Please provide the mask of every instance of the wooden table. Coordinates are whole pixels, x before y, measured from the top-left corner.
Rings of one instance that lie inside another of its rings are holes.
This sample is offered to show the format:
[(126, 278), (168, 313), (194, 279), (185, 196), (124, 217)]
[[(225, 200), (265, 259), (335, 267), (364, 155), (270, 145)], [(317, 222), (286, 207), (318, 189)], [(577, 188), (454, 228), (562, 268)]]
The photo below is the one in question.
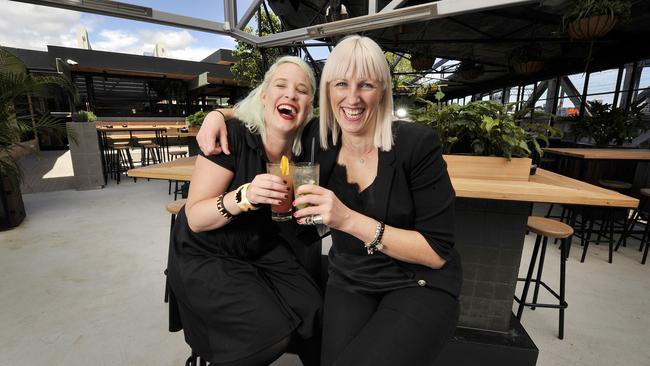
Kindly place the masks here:
[(547, 153), (584, 159), (587, 160), (625, 160), (650, 161), (650, 150), (646, 149), (624, 149), (614, 148), (610, 149), (604, 148), (545, 148), (543, 152)]
[(544, 152), (553, 155), (557, 155), (560, 159), (556, 169), (558, 173), (591, 183), (597, 184), (600, 179), (613, 179), (633, 183), (633, 192), (637, 192), (639, 188), (644, 188), (650, 186), (650, 150), (646, 149), (600, 148), (545, 148)]
[(168, 162), (131, 169), (127, 172), (127, 176), (135, 178), (143, 178), (169, 180), (186, 181), (190, 181), (194, 167), (196, 156), (181, 158)]
[[(513, 201), (589, 205), (635, 208), (638, 204), (638, 200), (624, 195), (542, 169), (537, 169), (536, 175), (526, 176), (526, 180), (516, 179), (512, 177), (505, 177), (501, 179), (490, 179), (478, 177), (465, 177), (461, 171), (455, 176), (455, 170), (452, 162), (448, 162), (451, 180), (456, 192), (457, 197)], [(171, 180), (190, 181), (196, 157), (181, 158), (170, 162), (132, 169), (127, 172), (129, 177)], [(451, 157), (445, 157), (448, 161)]]

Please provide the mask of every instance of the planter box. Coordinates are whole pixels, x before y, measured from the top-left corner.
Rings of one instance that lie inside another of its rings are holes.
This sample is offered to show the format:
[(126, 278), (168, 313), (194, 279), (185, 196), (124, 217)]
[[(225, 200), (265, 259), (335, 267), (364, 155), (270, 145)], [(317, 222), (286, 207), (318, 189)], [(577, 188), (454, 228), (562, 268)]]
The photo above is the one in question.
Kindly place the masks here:
[(19, 184), (16, 178), (0, 175), (0, 230), (6, 230), (17, 226), (25, 219), (25, 211)]
[(97, 189), (103, 188), (106, 182), (104, 177), (100, 145), (95, 122), (67, 122), (66, 125), (69, 136), (74, 135), (76, 139), (69, 137), (69, 144), (74, 173), (76, 189), (80, 190)]

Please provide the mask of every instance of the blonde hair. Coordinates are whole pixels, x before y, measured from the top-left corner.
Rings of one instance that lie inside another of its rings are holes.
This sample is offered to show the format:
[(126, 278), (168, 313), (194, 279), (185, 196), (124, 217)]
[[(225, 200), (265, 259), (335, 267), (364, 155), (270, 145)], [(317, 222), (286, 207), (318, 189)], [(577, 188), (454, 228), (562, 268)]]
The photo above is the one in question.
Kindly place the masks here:
[(339, 128), (330, 100), (328, 84), (334, 80), (349, 77), (353, 75), (360, 78), (369, 78), (379, 81), (383, 90), (382, 98), (376, 116), (374, 139), (374, 146), (383, 151), (390, 151), (393, 145), (392, 122), (393, 107), (392, 86), (389, 67), (382, 50), (371, 38), (355, 35), (345, 38), (334, 48), (325, 64), (320, 81), (320, 96), (319, 100), (320, 112), (320, 140), (322, 149), (328, 148), (327, 135), (331, 131), (333, 144), (337, 145), (339, 132)]
[(262, 92), (269, 86), (274, 75), (280, 65), (287, 63), (291, 63), (296, 65), (302, 69), (307, 75), (310, 83), (310, 98), (309, 109), (305, 119), (299, 128), (293, 142), (292, 152), (298, 156), (302, 151), (301, 141), (301, 136), (307, 121), (313, 117), (313, 108), (312, 103), (314, 98), (316, 83), (313, 71), (307, 63), (298, 57), (294, 56), (283, 56), (274, 63), (265, 74), (262, 83), (249, 93), (247, 97), (235, 105), (234, 109), (234, 117), (241, 120), (251, 133), (259, 133), (264, 141), (266, 141), (266, 135), (264, 119), (264, 106), (261, 99)]

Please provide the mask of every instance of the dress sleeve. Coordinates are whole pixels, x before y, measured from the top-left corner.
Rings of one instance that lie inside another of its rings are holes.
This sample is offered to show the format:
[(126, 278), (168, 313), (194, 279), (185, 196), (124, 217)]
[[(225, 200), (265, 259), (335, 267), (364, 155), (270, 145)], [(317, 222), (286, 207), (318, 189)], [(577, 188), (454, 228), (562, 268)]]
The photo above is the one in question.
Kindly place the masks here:
[(432, 248), (439, 255), (446, 260), (452, 259), (451, 249), (454, 245), (454, 205), (455, 193), (448, 174), (446, 164), (442, 156), (442, 146), (436, 133), (432, 130), (423, 126), (413, 126), (413, 132), (408, 140), (413, 141), (413, 152), (409, 174), (411, 192), (415, 209), (415, 229), (422, 234)]
[(240, 148), (245, 142), (245, 126), (238, 120), (231, 119), (226, 122), (226, 126), (228, 134), (228, 141), (231, 152), (230, 156), (222, 153), (207, 156), (201, 152), (201, 155), (214, 163), (219, 165), (235, 173), (236, 159), (241, 152)]

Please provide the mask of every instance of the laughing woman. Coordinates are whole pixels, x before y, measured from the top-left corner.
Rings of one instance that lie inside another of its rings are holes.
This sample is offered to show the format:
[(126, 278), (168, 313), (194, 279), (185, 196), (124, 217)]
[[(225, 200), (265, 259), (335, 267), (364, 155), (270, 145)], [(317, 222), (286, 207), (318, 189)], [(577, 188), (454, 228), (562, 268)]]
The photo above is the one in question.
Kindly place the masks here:
[(173, 233), (168, 270), (169, 281), (178, 303), (186, 340), (193, 350), (212, 365), (268, 365), (285, 351), (290, 341), (295, 342), (304, 365), (318, 364), (322, 299), (319, 289), (296, 259), (287, 241), (281, 237), (282, 228), (272, 220), (268, 204), (277, 204), (290, 190), (279, 177), (265, 173), (265, 162), (279, 162), (282, 156), (295, 156), (301, 153), (300, 135), (305, 123), (311, 116), (315, 82), (311, 68), (297, 57), (282, 57), (266, 73), (263, 83), (238, 105), (237, 121), (229, 121), (227, 127), (229, 144), (235, 155), (198, 156), (192, 178), (186, 206), (179, 214)]

